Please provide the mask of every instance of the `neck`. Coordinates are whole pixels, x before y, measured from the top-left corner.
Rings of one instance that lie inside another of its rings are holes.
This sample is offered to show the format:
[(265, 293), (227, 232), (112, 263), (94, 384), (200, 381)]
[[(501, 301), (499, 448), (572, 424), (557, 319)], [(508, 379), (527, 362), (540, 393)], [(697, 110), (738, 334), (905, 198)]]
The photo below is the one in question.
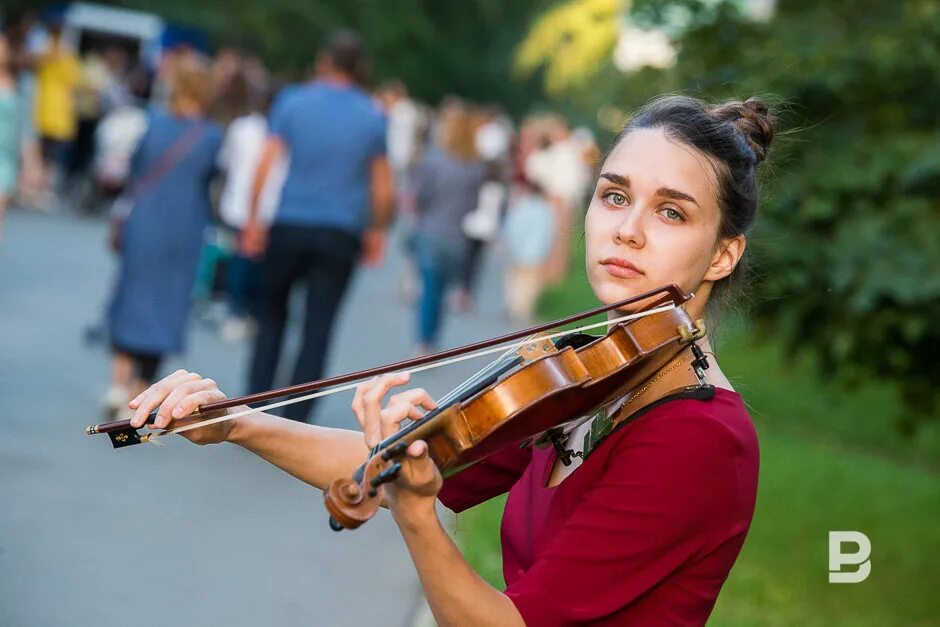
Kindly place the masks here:
[(321, 81), (337, 87), (347, 87), (352, 85), (353, 83), (352, 79), (346, 74), (332, 70), (324, 70), (317, 75), (317, 79)]
[(189, 118), (199, 117), (202, 113), (202, 108), (199, 106), (189, 102), (179, 102), (173, 109), (173, 113), (178, 117)]

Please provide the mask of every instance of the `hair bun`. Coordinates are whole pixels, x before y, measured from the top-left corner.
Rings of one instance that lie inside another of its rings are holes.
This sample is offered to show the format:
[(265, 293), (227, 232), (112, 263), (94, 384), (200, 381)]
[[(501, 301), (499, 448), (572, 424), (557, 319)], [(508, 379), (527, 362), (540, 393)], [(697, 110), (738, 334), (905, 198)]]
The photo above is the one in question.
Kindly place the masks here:
[(763, 162), (769, 150), (774, 134), (774, 121), (766, 104), (758, 98), (752, 97), (744, 101), (735, 101), (716, 106), (710, 113), (714, 118), (729, 122), (742, 134), (753, 151), (755, 155), (757, 163)]

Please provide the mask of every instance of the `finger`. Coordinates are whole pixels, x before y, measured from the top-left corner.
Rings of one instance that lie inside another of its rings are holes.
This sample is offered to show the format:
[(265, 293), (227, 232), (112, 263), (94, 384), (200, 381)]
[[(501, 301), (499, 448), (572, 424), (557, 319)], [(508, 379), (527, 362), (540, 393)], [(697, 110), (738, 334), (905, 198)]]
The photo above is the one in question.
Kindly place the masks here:
[(430, 459), (428, 446), (425, 441), (418, 440), (410, 444), (406, 452), (407, 463), (405, 464), (406, 472), (405, 478), (413, 487), (420, 488), (432, 484), (436, 479), (437, 470), (435, 465)]
[(411, 418), (416, 421), (422, 417), (421, 410), (413, 404), (404, 402), (391, 403), (380, 411), (380, 424), (381, 438), (384, 439), (396, 433), (400, 430), (400, 423), (406, 418)]
[(363, 399), (364, 394), (367, 392), (378, 379), (377, 377), (373, 377), (373, 378), (357, 386), (351, 406), (354, 413), (361, 428), (364, 428), (365, 422)]
[(410, 373), (395, 373), (384, 375), (372, 384), (363, 394), (363, 429), (368, 446), (374, 446), (381, 441), (383, 429), (382, 425), (381, 406), (382, 400), (392, 387), (406, 383), (410, 378)]
[(180, 400), (193, 393), (207, 388), (207, 386), (216, 387), (215, 382), (210, 379), (203, 379), (197, 374), (193, 373), (186, 381), (181, 383), (175, 387), (161, 404), (157, 412), (156, 418), (154, 422), (154, 427), (164, 429), (172, 419), (172, 411), (176, 406)]
[(426, 442), (422, 440), (417, 440), (409, 445), (407, 452), (408, 456), (417, 461), (419, 461), (423, 458), (427, 457), (428, 453), (428, 447)]
[(407, 402), (423, 408), (427, 410), (432, 410), (436, 408), (437, 404), (427, 391), (422, 388), (413, 388), (394, 395), (389, 399), (389, 404), (397, 402)]
[(152, 385), (136, 399), (137, 405), (134, 416), (131, 420), (131, 424), (134, 428), (138, 428), (144, 425), (148, 417), (165, 399), (180, 382), (184, 381), (186, 377), (191, 374), (184, 370), (178, 370), (160, 381)]
[(217, 402), (227, 399), (226, 395), (214, 385), (210, 388), (201, 390), (191, 394), (180, 400), (173, 409), (171, 414), (174, 419), (179, 419), (191, 415), (201, 406), (210, 403)]
[(146, 389), (129, 402), (128, 405), (135, 409), (140, 406), (140, 405), (146, 397), (155, 392), (158, 387), (161, 387), (170, 382), (175, 380), (184, 374), (188, 374), (187, 371), (180, 369), (168, 375), (163, 379), (153, 384)]

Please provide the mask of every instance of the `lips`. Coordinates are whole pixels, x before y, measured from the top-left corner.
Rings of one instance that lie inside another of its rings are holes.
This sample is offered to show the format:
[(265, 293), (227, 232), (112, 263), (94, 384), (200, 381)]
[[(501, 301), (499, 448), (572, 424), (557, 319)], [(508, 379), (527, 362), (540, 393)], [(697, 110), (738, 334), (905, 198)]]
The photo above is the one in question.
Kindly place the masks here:
[(620, 278), (633, 278), (641, 276), (644, 274), (641, 270), (627, 260), (620, 258), (611, 257), (605, 259), (600, 262), (604, 267), (607, 272), (613, 276)]

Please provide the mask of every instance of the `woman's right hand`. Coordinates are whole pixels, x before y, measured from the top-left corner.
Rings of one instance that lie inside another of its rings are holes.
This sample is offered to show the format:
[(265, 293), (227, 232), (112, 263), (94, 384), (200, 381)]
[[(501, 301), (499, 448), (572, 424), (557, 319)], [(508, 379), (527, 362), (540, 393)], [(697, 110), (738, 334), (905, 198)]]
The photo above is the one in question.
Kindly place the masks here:
[[(153, 384), (128, 404), (135, 412), (130, 424), (135, 428), (144, 427), (147, 418), (153, 411), (159, 409), (154, 425), (146, 425), (154, 429), (172, 429), (194, 422), (213, 418), (225, 414), (228, 410), (188, 417), (197, 407), (227, 399), (226, 395), (219, 389), (215, 381), (181, 369)], [(232, 421), (224, 421), (215, 424), (181, 433), (180, 435), (199, 445), (218, 443), (226, 441), (232, 427)]]

